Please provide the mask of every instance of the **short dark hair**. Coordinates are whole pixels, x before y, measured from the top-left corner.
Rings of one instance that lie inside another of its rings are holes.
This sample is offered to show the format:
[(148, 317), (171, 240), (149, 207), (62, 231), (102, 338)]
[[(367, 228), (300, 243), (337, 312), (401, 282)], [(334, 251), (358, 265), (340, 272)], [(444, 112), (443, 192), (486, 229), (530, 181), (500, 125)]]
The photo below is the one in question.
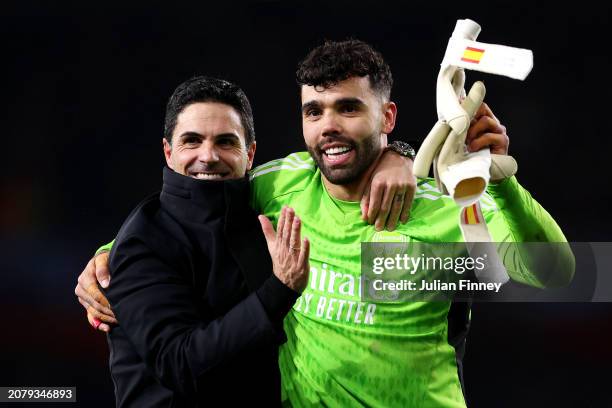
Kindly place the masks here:
[(364, 41), (352, 39), (338, 42), (328, 41), (314, 49), (299, 63), (296, 75), (297, 85), (303, 85), (327, 88), (331, 87), (340, 82), (355, 76), (362, 77), (368, 76), (371, 88), (385, 99), (389, 100), (393, 83), (391, 71), (381, 54)]
[(221, 79), (203, 76), (197, 76), (184, 82), (177, 87), (167, 103), (164, 127), (164, 136), (170, 144), (172, 141), (172, 134), (176, 126), (178, 115), (189, 105), (200, 102), (216, 102), (226, 104), (233, 108), (239, 113), (245, 133), (245, 141), (247, 148), (255, 139), (254, 123), (251, 105), (247, 97), (243, 90), (236, 85), (228, 81)]

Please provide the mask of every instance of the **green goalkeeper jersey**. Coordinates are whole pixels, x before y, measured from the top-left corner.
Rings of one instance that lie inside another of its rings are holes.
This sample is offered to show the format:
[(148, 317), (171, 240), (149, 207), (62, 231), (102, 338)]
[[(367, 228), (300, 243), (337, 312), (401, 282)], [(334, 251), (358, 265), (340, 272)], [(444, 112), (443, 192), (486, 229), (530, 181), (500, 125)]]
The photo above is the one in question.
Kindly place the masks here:
[[(330, 196), (322, 182), (320, 171), (308, 153), (302, 152), (260, 166), (251, 172), (253, 208), (276, 222), (284, 205), (291, 206), (302, 221), (302, 232), (311, 242), (309, 284), (285, 319), (285, 328), (288, 340), (281, 348), (279, 360), (284, 404), (297, 407), (320, 406), (343, 407), (361, 406), (384, 407), (464, 407), (465, 403), (458, 376), (455, 349), (448, 342), (448, 313), (452, 302), (375, 303), (361, 300), (359, 289), (361, 269), (360, 254), (362, 242), (459, 242), (463, 240), (458, 221), (460, 208), (449, 198), (440, 193), (431, 179), (419, 180), (408, 223), (398, 226), (395, 232), (379, 232), (362, 220), (359, 203), (338, 200)], [(518, 184), (514, 177), (490, 188), (481, 200), (482, 211), (494, 241), (539, 241), (566, 242), (565, 237), (550, 215)], [(536, 276), (530, 275), (528, 266), (520, 265), (507, 271), (513, 279), (536, 286), (543, 286)]]

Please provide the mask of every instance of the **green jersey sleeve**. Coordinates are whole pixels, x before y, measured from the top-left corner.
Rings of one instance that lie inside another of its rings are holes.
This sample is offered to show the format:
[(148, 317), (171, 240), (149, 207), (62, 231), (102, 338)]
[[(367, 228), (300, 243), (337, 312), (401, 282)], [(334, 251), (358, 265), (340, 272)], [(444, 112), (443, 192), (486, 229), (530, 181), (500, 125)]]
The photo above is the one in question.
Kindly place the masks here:
[(280, 203), (284, 203), (283, 197), (287, 197), (293, 194), (304, 190), (311, 181), (317, 169), (314, 161), (307, 152), (296, 152), (284, 158), (268, 162), (253, 169), (250, 174), (251, 186), (251, 206), (258, 213), (264, 214), (270, 218), (274, 218), (276, 213), (280, 211)]
[(549, 243), (545, 245), (500, 245), (500, 253), (509, 274), (514, 280), (536, 287), (554, 287), (567, 285), (573, 278), (575, 267), (575, 259), (566, 238), (561, 229), (549, 213), (518, 183), (517, 179), (513, 176), (497, 184), (491, 184), (488, 188), (489, 197), (493, 199), (498, 211), (489, 211), (483, 206), (483, 212), (493, 241), (499, 243)]
[(114, 244), (115, 240), (112, 240), (112, 241), (102, 246), (96, 250), (95, 255), (96, 256), (101, 253), (111, 251), (112, 248)]

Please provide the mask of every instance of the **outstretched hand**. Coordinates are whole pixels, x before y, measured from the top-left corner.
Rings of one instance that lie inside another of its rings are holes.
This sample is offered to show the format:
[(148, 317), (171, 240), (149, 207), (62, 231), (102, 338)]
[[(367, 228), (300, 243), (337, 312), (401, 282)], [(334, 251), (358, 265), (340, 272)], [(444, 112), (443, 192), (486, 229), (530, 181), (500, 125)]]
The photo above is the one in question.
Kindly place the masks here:
[(294, 210), (288, 207), (283, 207), (278, 221), (276, 233), (269, 219), (262, 215), (258, 216), (261, 225), (273, 263), (273, 271), (277, 278), (287, 286), (297, 292), (302, 292), (307, 285), (308, 281), (309, 267), (309, 242), (307, 238), (300, 239), (301, 231), (301, 222), (299, 217), (295, 216)]

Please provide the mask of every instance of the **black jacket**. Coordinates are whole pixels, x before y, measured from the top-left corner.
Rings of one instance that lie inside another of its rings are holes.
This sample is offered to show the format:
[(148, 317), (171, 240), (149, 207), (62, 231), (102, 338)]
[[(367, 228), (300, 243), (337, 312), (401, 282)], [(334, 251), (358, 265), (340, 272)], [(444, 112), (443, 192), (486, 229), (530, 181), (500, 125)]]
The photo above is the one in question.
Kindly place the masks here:
[(165, 167), (163, 191), (140, 203), (121, 228), (110, 255), (111, 283), (106, 293), (120, 324), (109, 335), (111, 373), (115, 387), (117, 407), (167, 407), (231, 405), (248, 400), (249, 404), (267, 406), (280, 405), (280, 378), (278, 366), (278, 346), (286, 340), (281, 322), (299, 295), (274, 277), (266, 244), (255, 214), (249, 206), (248, 180), (204, 181), (185, 177)]

